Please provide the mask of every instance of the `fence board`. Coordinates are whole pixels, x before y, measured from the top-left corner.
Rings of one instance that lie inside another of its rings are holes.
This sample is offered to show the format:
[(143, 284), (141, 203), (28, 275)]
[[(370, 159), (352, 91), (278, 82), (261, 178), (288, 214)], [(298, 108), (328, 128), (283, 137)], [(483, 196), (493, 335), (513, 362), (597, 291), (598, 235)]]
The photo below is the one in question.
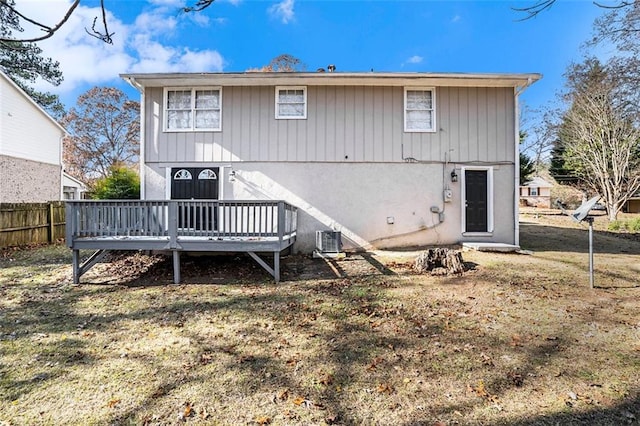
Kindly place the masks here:
[(55, 242), (65, 236), (65, 204), (60, 200), (47, 203), (0, 203), (0, 248)]

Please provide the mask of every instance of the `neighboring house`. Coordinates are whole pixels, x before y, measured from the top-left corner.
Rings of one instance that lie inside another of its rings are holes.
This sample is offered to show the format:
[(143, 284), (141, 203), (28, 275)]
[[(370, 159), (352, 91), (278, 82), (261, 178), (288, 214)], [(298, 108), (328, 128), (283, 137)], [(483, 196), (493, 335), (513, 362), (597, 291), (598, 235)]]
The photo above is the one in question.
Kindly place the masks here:
[(623, 211), (626, 213), (640, 213), (640, 194), (636, 194), (636, 195), (632, 197), (625, 203), (623, 207)]
[(518, 169), (519, 159), (518, 96), (525, 88), (542, 77), (538, 74), (381, 73), (254, 73), (200, 73), (128, 74), (121, 76), (141, 92), (141, 197), (146, 200), (185, 199), (258, 200), (283, 200), (298, 207), (296, 251), (312, 252), (317, 230), (339, 230), (346, 249), (363, 249), (475, 242), (518, 244)]
[(85, 198), (84, 194), (87, 192), (87, 188), (85, 184), (79, 180), (70, 175), (63, 171), (62, 183), (63, 181), (63, 200), (79, 200)]
[(528, 206), (547, 208), (551, 208), (551, 189), (553, 185), (540, 177), (534, 177), (534, 178), (524, 184), (525, 185), (520, 186), (520, 198), (523, 203)]
[(62, 139), (65, 134), (65, 130), (8, 77), (0, 71), (0, 203), (44, 202), (62, 199)]

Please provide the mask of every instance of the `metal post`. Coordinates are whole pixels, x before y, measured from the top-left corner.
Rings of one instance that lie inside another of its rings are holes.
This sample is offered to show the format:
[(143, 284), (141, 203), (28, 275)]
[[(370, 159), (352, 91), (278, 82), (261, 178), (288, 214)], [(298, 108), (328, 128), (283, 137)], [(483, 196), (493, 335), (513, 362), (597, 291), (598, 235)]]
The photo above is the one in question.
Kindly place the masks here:
[(593, 221), (594, 221), (593, 217), (588, 217), (585, 219), (589, 225), (589, 264), (590, 284), (590, 288), (593, 289), (594, 287), (594, 270), (593, 247)]

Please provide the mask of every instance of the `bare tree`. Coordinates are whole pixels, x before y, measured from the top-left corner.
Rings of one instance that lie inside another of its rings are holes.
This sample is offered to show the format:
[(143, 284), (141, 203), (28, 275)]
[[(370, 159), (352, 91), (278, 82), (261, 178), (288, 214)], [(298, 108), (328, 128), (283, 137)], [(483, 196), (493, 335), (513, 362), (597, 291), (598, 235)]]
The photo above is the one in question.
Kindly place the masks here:
[(540, 173), (542, 168), (546, 168), (545, 164), (549, 158), (557, 136), (557, 118), (560, 114), (558, 110), (550, 107), (533, 110), (526, 110), (523, 118), (522, 129), (525, 135), (521, 140), (521, 152), (525, 153), (530, 159), (535, 172)]
[[(616, 219), (623, 206), (640, 188), (640, 133), (634, 111), (628, 108), (628, 103), (617, 90), (615, 75), (609, 72), (596, 61), (573, 67), (572, 90), (569, 95), (571, 107), (565, 114), (560, 134), (563, 145), (565, 158), (585, 184), (605, 199), (611, 221)], [(576, 77), (576, 72), (585, 73)]]
[[(13, 2), (5, 0), (0, 0), (0, 9), (4, 9), (4, 12), (17, 18), (16, 24), (29, 26), (42, 32), (42, 34), (32, 37), (0, 36), (0, 44), (4, 48), (10, 48), (14, 46), (14, 42), (23, 43), (29, 43), (41, 41), (50, 38), (64, 26), (79, 5), (82, 0), (73, 0), (72, 4), (68, 7), (54, 23), (50, 23), (37, 20), (20, 12), (19, 8)], [(113, 43), (113, 33), (109, 31), (108, 26), (107, 15), (104, 0), (100, 0), (100, 5), (101, 11), (100, 24), (98, 24), (98, 17), (95, 17), (90, 29), (85, 27), (85, 31), (90, 35), (99, 39), (109, 44)], [(215, 0), (197, 0), (192, 5), (188, 5), (178, 9), (184, 13), (201, 11), (212, 5)]]
[(289, 54), (282, 54), (270, 60), (269, 64), (263, 66), (259, 68), (251, 68), (246, 71), (250, 72), (291, 72), (304, 71), (306, 68), (306, 66), (301, 60), (294, 56)]
[[(518, 8), (516, 7), (511, 7), (515, 11), (524, 14), (524, 18), (519, 19), (523, 21), (537, 17), (541, 13), (550, 10), (557, 0), (538, 0), (528, 6)], [(632, 0), (620, 0), (619, 2), (613, 5), (607, 5), (594, 1), (593, 4), (598, 7), (611, 10), (632, 8), (636, 2)]]
[(94, 87), (79, 97), (76, 104), (62, 120), (62, 124), (66, 127), (70, 134), (64, 141), (63, 158), (67, 172), (82, 180), (90, 182), (97, 178), (107, 176), (111, 167), (116, 164), (131, 167), (137, 166), (139, 151), (139, 103), (128, 99), (124, 93), (118, 89), (106, 87)]

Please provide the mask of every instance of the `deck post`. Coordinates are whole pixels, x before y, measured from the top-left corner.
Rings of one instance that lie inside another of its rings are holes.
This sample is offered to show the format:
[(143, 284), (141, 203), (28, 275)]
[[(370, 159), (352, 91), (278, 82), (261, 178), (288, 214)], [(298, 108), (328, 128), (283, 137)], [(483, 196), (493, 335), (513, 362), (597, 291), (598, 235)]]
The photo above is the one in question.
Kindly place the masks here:
[(178, 204), (174, 201), (170, 201), (168, 204), (168, 225), (169, 247), (171, 249), (176, 249), (178, 246), (177, 242), (178, 230)]
[(174, 284), (179, 284), (181, 279), (180, 274), (180, 251), (176, 250), (172, 250), (173, 256), (173, 264), (174, 280)]
[(77, 227), (76, 224), (75, 217), (77, 209), (76, 205), (70, 202), (66, 202), (65, 209), (65, 240), (67, 247), (72, 247), (73, 245), (74, 232), (75, 232)]
[(274, 278), (276, 283), (279, 283), (280, 279), (280, 252), (274, 252)]
[(284, 201), (278, 201), (278, 236), (280, 249), (282, 248), (283, 238), (286, 231), (285, 226), (286, 215), (285, 210)]
[(73, 250), (72, 251), (72, 255), (73, 277), (73, 283), (75, 284), (79, 284), (80, 275), (79, 256), (79, 250), (75, 249)]

